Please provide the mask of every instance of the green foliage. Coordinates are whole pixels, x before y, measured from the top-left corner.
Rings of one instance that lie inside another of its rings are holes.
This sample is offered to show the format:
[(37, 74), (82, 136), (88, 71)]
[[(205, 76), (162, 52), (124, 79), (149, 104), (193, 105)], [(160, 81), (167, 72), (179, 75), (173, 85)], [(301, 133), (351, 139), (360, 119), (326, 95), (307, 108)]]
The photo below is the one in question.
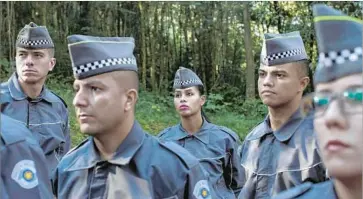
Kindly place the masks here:
[(204, 110), (209, 111), (207, 112), (215, 113), (224, 110), (228, 104), (225, 103), (224, 100), (223, 96), (220, 94), (209, 93), (208, 97), (205, 107), (204, 105)]
[(14, 62), (10, 62), (8, 59), (4, 58), (1, 58), (0, 56), (0, 77), (6, 77), (10, 75), (15, 69), (13, 66), (16, 64)]
[(247, 117), (252, 118), (263, 118), (267, 113), (267, 106), (263, 104), (261, 100), (259, 99), (254, 100), (248, 99), (250, 100), (245, 100), (242, 105), (237, 110), (236, 108), (237, 112)]
[[(101, 36), (131, 36), (135, 38), (135, 56), (139, 65), (139, 75), (141, 80), (141, 87), (154, 92), (163, 92), (169, 88), (175, 72), (179, 66), (190, 67), (201, 77), (209, 93), (223, 95), (223, 101), (214, 98), (207, 108), (211, 111), (218, 111), (227, 107), (240, 106), (244, 100), (247, 82), (246, 61), (251, 59), (246, 54), (245, 40), (243, 36), (247, 30), (243, 18), (244, 3), (232, 2), (205, 1), (201, 2), (135, 2), (119, 1), (115, 2), (99, 1), (87, 1), (41, 2), (4, 1), (0, 3), (1, 13), (0, 26), (7, 30), (0, 33), (0, 75), (9, 75), (12, 71), (11, 64), (7, 59), (14, 56), (14, 46), (19, 30), (31, 21), (47, 27), (55, 45), (56, 68), (51, 73), (53, 77), (71, 84), (72, 72), (67, 43), (67, 36), (74, 34), (87, 34)], [(254, 66), (258, 67), (263, 33), (267, 32), (276, 33), (299, 31), (304, 41), (306, 50), (314, 68), (318, 55), (312, 13), (312, 6), (317, 3), (323, 3), (334, 7), (352, 16), (361, 18), (363, 3), (354, 1), (337, 2), (269, 1), (253, 1), (248, 3), (250, 24), (251, 40)], [(215, 84), (220, 89), (214, 90)]]

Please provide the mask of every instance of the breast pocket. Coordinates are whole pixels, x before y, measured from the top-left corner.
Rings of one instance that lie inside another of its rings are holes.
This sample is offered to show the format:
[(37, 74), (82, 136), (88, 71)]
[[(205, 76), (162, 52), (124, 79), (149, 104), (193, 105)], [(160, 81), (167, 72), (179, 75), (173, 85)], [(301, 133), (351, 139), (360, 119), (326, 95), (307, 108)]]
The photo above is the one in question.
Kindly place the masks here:
[(214, 188), (215, 191), (219, 198), (232, 198), (234, 197), (233, 193), (227, 186), (225, 182), (224, 175), (224, 169), (226, 162), (225, 158), (226, 160), (227, 153), (226, 156), (221, 156), (210, 158), (206, 158), (200, 159), (201, 164), (205, 170), (206, 173), (208, 173), (208, 179)]
[(301, 153), (299, 149), (296, 149), (296, 152), (291, 154), (289, 160), (287, 159), (287, 155), (283, 156), (285, 160), (285, 164), (280, 163), (279, 167), (276, 174), (276, 183), (274, 189), (274, 193), (277, 193), (286, 189), (292, 188), (305, 182), (319, 183), (325, 180), (325, 170), (322, 162), (319, 155), (316, 150), (312, 150), (308, 151), (308, 157), (303, 153)]
[(59, 122), (60, 123), (56, 123), (42, 124), (36, 128), (37, 130), (37, 135), (39, 139), (39, 142), (45, 154), (47, 155), (55, 151), (58, 153), (63, 153), (62, 149), (60, 149), (61, 147), (65, 142), (65, 138), (63, 132), (63, 124)]
[(203, 168), (208, 174), (210, 178), (217, 178), (223, 174), (224, 161), (225, 157), (223, 156), (217, 156), (219, 157), (201, 158), (199, 160)]

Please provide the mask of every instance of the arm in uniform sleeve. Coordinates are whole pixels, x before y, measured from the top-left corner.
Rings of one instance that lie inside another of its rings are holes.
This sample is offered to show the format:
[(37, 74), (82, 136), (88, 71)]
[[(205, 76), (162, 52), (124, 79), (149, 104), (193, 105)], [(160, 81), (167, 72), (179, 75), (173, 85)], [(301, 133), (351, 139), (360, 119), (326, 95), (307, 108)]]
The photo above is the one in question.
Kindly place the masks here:
[(238, 196), (242, 188), (243, 180), (242, 178), (244, 170), (242, 166), (241, 165), (241, 157), (239, 153), (239, 148), (241, 144), (239, 140), (235, 140), (237, 141), (232, 141), (228, 152), (229, 156), (227, 161), (228, 161), (225, 168), (224, 177), (227, 186), (228, 185), (233, 190), (236, 196)]
[(1, 196), (0, 198), (3, 199), (9, 199), (9, 197), (7, 193), (7, 189), (6, 191), (2, 177), (2, 174), (0, 177), (0, 196)]
[(60, 158), (59, 159), (58, 161), (70, 150), (71, 146), (70, 126), (69, 116), (67, 108), (65, 108), (65, 114), (64, 116), (65, 120), (65, 125), (63, 129), (64, 139), (65, 137), (65, 143), (60, 145), (58, 149), (58, 153)]
[(58, 187), (58, 169), (57, 167), (51, 175), (51, 182), (53, 194), (55, 197), (55, 198), (57, 197)]
[(198, 164), (191, 168), (189, 175), (188, 173), (188, 175), (187, 184), (185, 189), (184, 198), (187, 199), (209, 199), (216, 198), (215, 196), (215, 192), (212, 187), (208, 179), (205, 175), (203, 170), (200, 164)]
[(246, 183), (247, 179), (247, 177), (248, 177), (246, 172), (245, 167), (242, 166), (242, 159), (244, 155), (245, 141), (243, 141), (241, 145), (238, 147), (238, 151), (237, 154), (239, 157), (239, 165), (241, 166), (238, 176), (239, 174), (239, 177), (241, 185), (241, 189), (243, 188)]
[(56, 97), (58, 97), (61, 102), (61, 114), (62, 122), (64, 122), (63, 131), (63, 135), (65, 139), (65, 143), (60, 144), (56, 151), (55, 151), (58, 157), (57, 156), (58, 162), (59, 162), (62, 157), (70, 150), (71, 146), (70, 127), (69, 114), (68, 107), (66, 103), (62, 98), (52, 91), (49, 92), (53, 93)]
[(11, 198), (43, 199), (47, 199), (53, 197), (51, 186), (50, 178), (46, 162), (45, 157), (41, 148), (35, 142), (31, 144), (25, 141), (15, 143), (7, 147), (6, 151), (4, 151), (2, 159), (6, 161), (5, 165), (7, 165), (6, 170), (3, 166), (1, 173), (5, 175), (4, 182), (5, 190), (7, 191), (7, 195)]
[(53, 196), (51, 188), (51, 183), (49, 174), (47, 166), (45, 157), (41, 148), (37, 147), (30, 145), (29, 147), (32, 152), (32, 159), (34, 160), (37, 173), (36, 174), (39, 181), (38, 187), (40, 194), (41, 198), (51, 198), (51, 196)]
[(70, 128), (70, 125), (68, 112), (67, 110), (67, 117), (66, 115), (67, 121), (66, 119), (67, 124), (66, 122), (67, 126), (66, 124), (64, 135), (65, 135), (65, 143), (63, 152), (62, 157), (70, 150), (71, 146)]
[[(317, 172), (319, 176), (318, 175), (318, 179), (322, 182), (330, 179), (328, 172), (328, 171), (323, 164), (319, 164), (321, 165), (317, 166), (318, 171)], [(318, 141), (317, 140), (315, 136), (315, 143), (317, 151), (317, 153), (319, 154), (319, 158), (321, 159), (322, 162), (321, 156), (322, 158), (321, 154)]]

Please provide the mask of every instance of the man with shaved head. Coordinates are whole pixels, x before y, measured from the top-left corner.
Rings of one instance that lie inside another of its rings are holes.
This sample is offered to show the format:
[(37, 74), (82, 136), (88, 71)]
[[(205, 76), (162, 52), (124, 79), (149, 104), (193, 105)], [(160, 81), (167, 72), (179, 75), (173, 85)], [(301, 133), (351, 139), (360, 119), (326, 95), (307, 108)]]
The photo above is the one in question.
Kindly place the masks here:
[(70, 35), (68, 39), (69, 52), (72, 62), (72, 67), (75, 78), (74, 84), (75, 96), (73, 100), (81, 132), (90, 135), (88, 139), (65, 155), (60, 163), (54, 176), (53, 186), (55, 195), (58, 199), (79, 198), (97, 199), (140, 198), (144, 199), (153, 198), (166, 198), (173, 199), (190, 198), (197, 199), (206, 198), (210, 199), (215, 192), (211, 189), (198, 160), (177, 144), (162, 142), (144, 132), (139, 124), (135, 119), (135, 107), (138, 96), (138, 80), (136, 59), (133, 54), (134, 46), (134, 39), (127, 37), (98, 37), (79, 35)]
[(325, 169), (322, 162), (313, 132), (313, 122), (312, 117), (304, 117), (299, 107), (302, 99), (303, 92), (309, 82), (308, 71), (309, 63), (302, 39), (298, 31), (282, 34), (265, 33), (264, 37), (263, 46), (261, 54), (261, 64), (259, 69), (258, 88), (259, 94), (262, 102), (268, 106), (268, 114), (265, 119), (259, 124), (247, 135), (241, 148), (241, 164), (243, 168), (242, 176), (243, 180), (243, 188), (240, 194), (239, 198), (256, 198), (260, 199), (264, 198), (268, 199), (280, 192), (308, 181), (315, 183), (320, 182), (325, 180)]

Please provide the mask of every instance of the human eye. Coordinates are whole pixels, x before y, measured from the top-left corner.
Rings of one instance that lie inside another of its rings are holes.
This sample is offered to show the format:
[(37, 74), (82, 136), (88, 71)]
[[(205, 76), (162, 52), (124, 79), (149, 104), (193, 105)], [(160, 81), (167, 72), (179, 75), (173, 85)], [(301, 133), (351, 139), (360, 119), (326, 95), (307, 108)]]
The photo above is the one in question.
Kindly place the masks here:
[(320, 110), (326, 108), (330, 101), (329, 97), (326, 95), (316, 95), (315, 97), (314, 95), (313, 101), (314, 105), (317, 110)]
[(23, 52), (19, 52), (16, 54), (20, 57), (25, 57), (26, 55), (27, 54)]
[(346, 100), (352, 103), (362, 103), (362, 89), (358, 88), (354, 89), (350, 89), (343, 92), (343, 95)]
[(281, 73), (277, 73), (276, 76), (278, 78), (284, 78), (285, 76), (285, 74)]
[(35, 57), (40, 58), (44, 56), (40, 53), (35, 53)]
[(101, 91), (101, 88), (100, 88), (96, 86), (91, 86), (90, 88), (92, 92), (97, 92)]
[(263, 71), (259, 71), (258, 73), (259, 77), (263, 77), (267, 74)]

